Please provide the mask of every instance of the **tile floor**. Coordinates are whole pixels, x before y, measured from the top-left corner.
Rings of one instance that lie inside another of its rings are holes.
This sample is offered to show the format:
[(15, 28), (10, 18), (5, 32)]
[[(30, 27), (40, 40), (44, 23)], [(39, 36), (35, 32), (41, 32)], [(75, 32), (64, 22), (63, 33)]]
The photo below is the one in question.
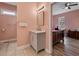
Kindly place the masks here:
[(5, 43), (0, 43), (0, 56), (51, 56), (49, 54), (44, 51), (42, 51), (37, 54), (36, 54), (34, 50), (30, 47), (23, 49), (17, 49), (16, 44), (16, 42), (7, 42)]

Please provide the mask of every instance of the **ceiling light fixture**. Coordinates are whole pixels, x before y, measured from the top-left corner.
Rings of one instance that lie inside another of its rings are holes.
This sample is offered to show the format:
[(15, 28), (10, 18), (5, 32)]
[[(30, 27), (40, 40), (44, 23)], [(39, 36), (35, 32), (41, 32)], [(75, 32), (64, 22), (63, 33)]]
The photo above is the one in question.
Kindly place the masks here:
[(79, 4), (75, 3), (73, 3), (67, 2), (69, 3), (65, 3), (65, 9), (71, 9), (71, 6), (77, 6)]
[(65, 9), (72, 9), (69, 7), (65, 7)]
[(40, 6), (37, 10), (38, 11), (40, 11), (44, 9), (46, 7), (44, 5)]

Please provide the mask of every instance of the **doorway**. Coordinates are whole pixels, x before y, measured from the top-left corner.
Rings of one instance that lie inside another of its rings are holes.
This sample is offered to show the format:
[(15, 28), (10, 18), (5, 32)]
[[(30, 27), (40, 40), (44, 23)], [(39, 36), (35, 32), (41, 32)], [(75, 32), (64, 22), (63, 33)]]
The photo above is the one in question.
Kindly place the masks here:
[(52, 44), (53, 50), (53, 51), (52, 55), (55, 56), (64, 56), (64, 34), (65, 26), (65, 22), (64, 24), (65, 18), (64, 17), (60, 17), (57, 19), (53, 19), (55, 18), (54, 15), (55, 12), (53, 11), (56, 11), (56, 7), (59, 8), (56, 6), (56, 2), (55, 2), (51, 4), (52, 6), (51, 5), (52, 9), (52, 17), (51, 15), (52, 19), (51, 18), (52, 25), (51, 23), (52, 29), (51, 28), (52, 36), (52, 40), (53, 46)]
[[(78, 43), (79, 45), (79, 40), (78, 36), (79, 38), (78, 31), (78, 27), (79, 27), (78, 23), (79, 21), (76, 19), (79, 19), (78, 16), (79, 16), (78, 12), (79, 14), (79, 8), (78, 10), (79, 3), (77, 2), (55, 2), (55, 4), (54, 2), (52, 6), (53, 10), (52, 8), (53, 12), (52, 15), (53, 13), (52, 20), (53, 18), (52, 22), (52, 26), (53, 34), (52, 33), (53, 37), (53, 43), (54, 47), (53, 45), (53, 51), (54, 53), (53, 54), (57, 56), (65, 56), (63, 55), (68, 56), (78, 56), (79, 54), (78, 50), (79, 48)], [(60, 22), (58, 25), (58, 21), (59, 19), (63, 19), (62, 18), (66, 19), (63, 21), (59, 21)], [(64, 33), (63, 31), (62, 33), (60, 28), (63, 28), (64, 29)], [(60, 45), (57, 43), (62, 43), (63, 41), (63, 46), (62, 44)], [(60, 38), (63, 39), (61, 38), (65, 39), (63, 40), (64, 41), (60, 40)], [(63, 25), (63, 23), (66, 25), (62, 26), (60, 25)], [(69, 4), (69, 7), (66, 5)], [(75, 6), (70, 6), (73, 5)], [(55, 42), (55, 46), (54, 44)], [(78, 9), (75, 9), (76, 8)]]
[(14, 53), (10, 51), (14, 51), (16, 46), (16, 43), (17, 39), (16, 41), (17, 35), (17, 28), (16, 21), (16, 17), (17, 5), (16, 7), (15, 2), (11, 3), (10, 1), (9, 3), (7, 2), (2, 3), (4, 2), (0, 2), (0, 55), (11, 55), (11, 53)]

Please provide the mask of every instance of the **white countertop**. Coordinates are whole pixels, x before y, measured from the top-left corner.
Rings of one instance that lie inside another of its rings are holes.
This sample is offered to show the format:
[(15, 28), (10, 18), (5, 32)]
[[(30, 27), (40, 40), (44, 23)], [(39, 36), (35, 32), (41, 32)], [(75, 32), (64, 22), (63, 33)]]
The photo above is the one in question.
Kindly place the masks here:
[(38, 33), (44, 33), (46, 31), (40, 30), (31, 30), (31, 32)]

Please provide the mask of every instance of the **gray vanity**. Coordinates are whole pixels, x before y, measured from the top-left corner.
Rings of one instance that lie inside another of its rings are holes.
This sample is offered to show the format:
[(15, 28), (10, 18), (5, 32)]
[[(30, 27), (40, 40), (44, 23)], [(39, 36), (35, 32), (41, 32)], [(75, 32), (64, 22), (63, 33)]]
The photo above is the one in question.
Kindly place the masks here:
[(41, 31), (33, 30), (35, 31), (30, 31), (31, 38), (30, 36), (31, 40), (31, 45), (36, 52), (36, 53), (43, 49), (45, 49), (45, 43), (46, 39), (45, 41), (46, 34), (45, 31)]

